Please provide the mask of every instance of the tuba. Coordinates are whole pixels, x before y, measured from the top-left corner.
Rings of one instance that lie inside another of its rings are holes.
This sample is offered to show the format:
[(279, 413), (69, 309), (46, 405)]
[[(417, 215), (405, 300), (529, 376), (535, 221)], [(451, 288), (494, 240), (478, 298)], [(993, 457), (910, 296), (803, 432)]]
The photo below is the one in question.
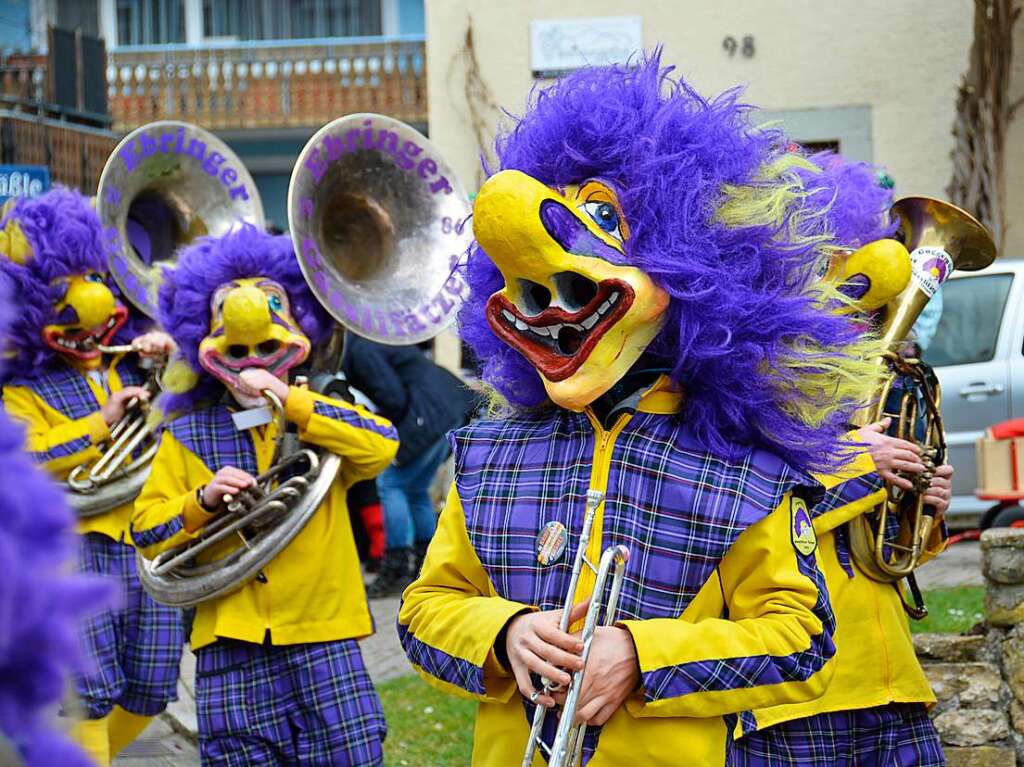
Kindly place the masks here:
[[(156, 296), (162, 266), (173, 266), (175, 251), (202, 234), (221, 234), (241, 219), (263, 226), (263, 212), (251, 178), (234, 153), (220, 139), (193, 125), (177, 122), (152, 122), (128, 134), (114, 150), (103, 169), (97, 191), (97, 203), (107, 249), (109, 270), (123, 293), (136, 308), (153, 319), (157, 315)], [(75, 467), (65, 485), (71, 504), (81, 517), (104, 513), (136, 498), (145, 482), (158, 445), (147, 421), (148, 409), (140, 400), (130, 402), (122, 419), (114, 425), (100, 457)], [(159, 390), (159, 366), (151, 366), (145, 387), (153, 399)], [(99, 347), (106, 353), (117, 354), (135, 351), (130, 345)]]
[[(310, 356), (308, 383), (312, 389), (335, 397), (346, 390), (339, 373), (343, 355), (342, 328), (375, 341), (396, 345), (414, 344), (431, 338), (450, 324), (469, 289), (458, 269), (471, 240), (469, 200), (447, 164), (422, 134), (397, 120), (374, 114), (358, 114), (339, 118), (320, 129), (301, 151), (291, 177), (288, 198), (289, 224), (297, 258), (312, 293), (339, 324), (330, 342)], [(138, 565), (140, 581), (156, 601), (176, 607), (190, 607), (231, 592), (255, 578), (263, 579), (262, 569), (299, 534), (326, 497), (337, 476), (342, 459), (315, 446), (303, 444), (286, 432), (282, 406), (268, 390), (265, 394), (276, 415), (278, 440), (271, 468), (257, 478), (256, 486), (226, 501), (220, 513), (195, 538)]]
[(890, 435), (919, 445), (926, 471), (912, 479), (916, 487), (908, 492), (887, 483), (885, 499), (877, 507), (849, 521), (850, 552), (861, 570), (875, 581), (895, 583), (907, 577), (915, 605), (903, 604), (910, 617), (920, 618), (928, 614), (913, 576), (933, 529), (935, 510), (924, 503), (924, 496), (937, 465), (945, 460), (946, 445), (940, 409), (941, 393), (937, 377), (922, 361), (900, 355), (895, 347), (907, 336), (921, 311), (953, 270), (975, 271), (991, 264), (996, 255), (995, 245), (987, 229), (966, 212), (949, 203), (925, 197), (906, 197), (894, 203), (892, 211), (899, 219), (904, 243), (910, 252), (910, 278), (901, 292), (882, 306), (878, 332), (888, 350), (879, 362), (885, 368), (874, 405), (858, 413), (856, 425), (862, 426), (887, 417), (891, 419)]

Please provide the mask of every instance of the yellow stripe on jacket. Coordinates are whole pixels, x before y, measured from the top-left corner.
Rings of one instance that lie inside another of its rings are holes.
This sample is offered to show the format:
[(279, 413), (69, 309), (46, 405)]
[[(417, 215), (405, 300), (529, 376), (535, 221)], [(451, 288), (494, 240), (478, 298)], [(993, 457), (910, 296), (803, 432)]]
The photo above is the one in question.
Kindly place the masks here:
[[(493, 644), (510, 617), (534, 607), (499, 598), (469, 540), (463, 507), (453, 485), (419, 578), (405, 591), (398, 621), (404, 636), (414, 636), (425, 658), (438, 658), (436, 668), (454, 669), (447, 680), (417, 664), (416, 669), (431, 686), (480, 701), (474, 735), (473, 767), (505, 767), (522, 759), (529, 728), (515, 681), (497, 659)], [(800, 571), (791, 538), (790, 500), (788, 495), (774, 512), (743, 531), (712, 575), (679, 618), (627, 621), (621, 624), (633, 637), (642, 671), (731, 659), (760, 658), (767, 667), (777, 659), (806, 651), (824, 628), (812, 610), (820, 596), (814, 581)], [(684, 764), (696, 766), (725, 764), (728, 732), (722, 715), (757, 706), (811, 699), (824, 692), (833, 664), (828, 663), (804, 680), (713, 691), (696, 691), (647, 702), (641, 689), (604, 725), (591, 767), (632, 764), (654, 767)], [(472, 694), (458, 677), (467, 679), (482, 668), (484, 694)], [(544, 764), (538, 755), (534, 765)]]
[[(261, 643), (269, 630), (272, 644), (282, 645), (363, 637), (373, 632), (346, 502), (346, 490), (357, 481), (373, 477), (390, 463), (398, 449), (397, 435), (389, 422), (359, 408), (292, 386), (286, 404), (286, 418), (298, 426), (300, 439), (342, 456), (341, 470), (327, 497), (297, 537), (263, 569), (267, 582), (252, 581), (226, 595), (198, 606), (190, 640), (195, 650), (221, 637)], [(196, 502), (196, 491), (211, 479), (219, 466), (208, 466), (166, 430), (162, 435), (151, 476), (137, 500), (132, 519), (133, 532), (144, 556), (149, 557), (196, 536), (210, 517)], [(275, 425), (250, 430), (260, 473), (268, 468), (273, 455), (276, 432)], [(342, 415), (350, 415), (373, 428), (366, 428), (313, 411), (315, 403), (324, 403)], [(209, 553), (213, 558), (240, 542)]]
[[(64, 482), (72, 470), (83, 462), (95, 460), (102, 454), (98, 446), (109, 438), (110, 432), (100, 412), (108, 397), (107, 392), (93, 379), (83, 375), (96, 400), (96, 411), (84, 417), (72, 419), (52, 407), (28, 386), (8, 385), (3, 388), (3, 406), (10, 416), (26, 425), (26, 450), (58, 481)], [(106, 513), (80, 518), (77, 523), (78, 533), (99, 533), (119, 541), (131, 542), (128, 533), (132, 504), (127, 503)], [(123, 388), (117, 369), (119, 357), (111, 362), (107, 372), (107, 385), (111, 393), (119, 391)]]

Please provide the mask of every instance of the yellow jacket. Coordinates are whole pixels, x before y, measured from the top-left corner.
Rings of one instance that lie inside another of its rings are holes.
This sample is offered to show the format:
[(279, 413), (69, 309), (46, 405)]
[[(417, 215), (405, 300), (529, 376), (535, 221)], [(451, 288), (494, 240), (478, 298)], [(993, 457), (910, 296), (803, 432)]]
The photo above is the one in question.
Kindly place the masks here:
[[(101, 454), (99, 446), (109, 438), (110, 432), (99, 410), (107, 402), (108, 393), (96, 381), (71, 366), (61, 365), (55, 369), (31, 378), (15, 379), (3, 388), (3, 405), (8, 414), (27, 425), (26, 449), (57, 481), (65, 481), (73, 469), (83, 462), (97, 459)], [(127, 534), (132, 505), (128, 503), (102, 514), (79, 518), (77, 528), (79, 533), (100, 533), (118, 541), (131, 542)], [(143, 381), (141, 372), (121, 355), (111, 361), (107, 371), (107, 387), (112, 394), (129, 385), (140, 385)]]
[[(346, 501), (346, 490), (357, 481), (375, 476), (393, 459), (398, 447), (397, 434), (389, 422), (360, 408), (292, 386), (286, 403), (285, 418), (298, 426), (300, 439), (342, 456), (340, 475), (324, 502), (293, 541), (262, 570), (267, 581), (252, 580), (231, 593), (198, 605), (190, 641), (195, 650), (221, 637), (259, 643), (267, 639), (278, 645), (326, 641), (366, 636), (374, 631), (363, 587)], [(132, 518), (133, 538), (146, 558), (195, 537), (212, 516), (199, 505), (195, 494), (222, 466), (231, 465), (257, 474), (267, 470), (273, 457), (276, 424), (236, 433), (227, 406), (215, 405), (174, 420), (163, 433), (151, 476), (137, 500)], [(240, 544), (225, 543), (221, 549), (209, 552), (211, 559)]]
[[(846, 523), (874, 507), (884, 499), (885, 491), (868, 454), (863, 451), (847, 468), (838, 482), (825, 480), (830, 487), (825, 499), (812, 513), (819, 544), (819, 564), (825, 576), (836, 620), (834, 675), (823, 696), (810, 701), (755, 710), (750, 717), (742, 717), (737, 735), (793, 720), (831, 712), (860, 709), (892, 703), (935, 703), (935, 698), (914, 651), (908, 622), (896, 585), (875, 582), (860, 570), (848, 550)], [(924, 559), (937, 555), (945, 547), (945, 535), (940, 526), (935, 529)]]
[[(587, 488), (608, 492), (595, 518), (588, 555), (595, 563), (604, 547), (623, 542), (632, 549), (620, 604), (621, 625), (633, 636), (642, 676), (641, 687), (602, 729), (590, 767), (617, 765), (723, 765), (734, 715), (750, 708), (808, 700), (822, 694), (831, 671), (831, 613), (813, 557), (797, 552), (792, 517), (801, 504), (794, 487), (779, 491), (753, 522), (718, 547), (706, 543), (735, 520), (717, 506), (742, 507), (732, 480), (741, 475), (750, 494), (769, 475), (746, 463), (749, 473), (733, 474), (734, 466), (699, 451), (675, 416), (680, 396), (665, 390), (664, 379), (641, 398), (636, 415), (622, 415), (612, 429), (602, 429), (593, 413), (576, 414), (561, 410), (543, 420), (478, 423), (456, 433), (456, 479), (418, 579), (406, 589), (397, 623), (406, 651), (418, 672), (436, 688), (479, 701), (472, 765), (506, 767), (521, 761), (529, 729), (525, 703), (509, 670), (501, 666), (493, 645), (509, 619), (521, 611), (559, 607), (565, 593), (546, 593), (560, 578), (554, 567), (571, 568), (578, 531), (567, 525), (569, 545), (556, 565), (539, 566), (533, 548), (535, 534), (566, 506), (569, 520), (578, 515)], [(689, 566), (701, 570), (692, 595), (678, 602), (667, 582), (676, 577), (684, 584)], [(585, 569), (573, 601), (577, 604), (591, 595), (595, 578)], [(540, 588), (541, 602), (502, 595)], [(710, 564), (682, 552), (706, 551)], [(667, 606), (687, 603), (678, 613)]]

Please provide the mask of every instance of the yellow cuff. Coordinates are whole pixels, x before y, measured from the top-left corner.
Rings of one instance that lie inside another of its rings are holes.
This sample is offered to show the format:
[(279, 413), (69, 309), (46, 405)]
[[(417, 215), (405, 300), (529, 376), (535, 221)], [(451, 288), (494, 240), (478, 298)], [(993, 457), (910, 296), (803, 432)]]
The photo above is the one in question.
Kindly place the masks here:
[(290, 386), (287, 400), (285, 404), (285, 416), (287, 420), (297, 425), (300, 430), (305, 430), (313, 412), (315, 398), (308, 389), (295, 386)]
[(97, 411), (87, 417), (87, 422), (88, 433), (93, 444), (95, 445), (107, 441), (110, 437), (110, 429), (106, 423), (101, 411)]
[(207, 512), (200, 504), (197, 497), (198, 490), (190, 492), (183, 506), (182, 515), (186, 532), (193, 534), (197, 532), (216, 516), (216, 512)]

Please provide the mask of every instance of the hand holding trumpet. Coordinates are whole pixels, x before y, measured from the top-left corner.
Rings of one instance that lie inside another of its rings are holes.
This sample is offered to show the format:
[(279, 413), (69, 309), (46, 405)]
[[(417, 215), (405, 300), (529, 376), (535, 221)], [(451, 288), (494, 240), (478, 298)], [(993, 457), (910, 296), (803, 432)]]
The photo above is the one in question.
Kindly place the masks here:
[[(561, 609), (518, 615), (510, 621), (506, 634), (505, 648), (521, 694), (539, 704), (548, 707), (565, 704), (565, 689), (570, 683), (570, 673), (583, 670), (583, 642), (578, 633), (570, 634), (559, 630)], [(576, 722), (590, 725), (603, 725), (617, 711), (639, 684), (640, 676), (636, 650), (629, 632), (614, 626), (596, 627), (576, 714)], [(561, 690), (550, 694), (542, 690), (535, 690), (530, 676), (531, 671), (561, 686)], [(574, 606), (570, 614), (570, 624), (584, 618), (590, 603), (590, 599)]]

